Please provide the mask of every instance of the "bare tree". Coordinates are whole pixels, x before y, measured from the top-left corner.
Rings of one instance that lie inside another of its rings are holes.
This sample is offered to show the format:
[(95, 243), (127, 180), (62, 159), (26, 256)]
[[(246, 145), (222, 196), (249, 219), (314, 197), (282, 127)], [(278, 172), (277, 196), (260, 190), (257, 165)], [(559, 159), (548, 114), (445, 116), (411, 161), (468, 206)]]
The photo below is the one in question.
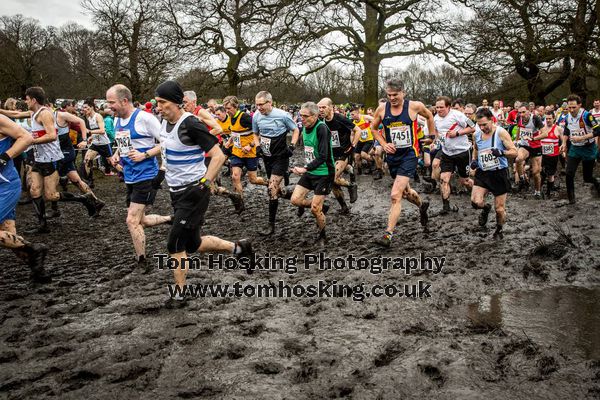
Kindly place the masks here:
[(193, 60), (216, 75), (217, 79), (227, 83), (229, 94), (237, 94), (243, 82), (259, 79), (289, 68), (298, 45), (292, 34), (291, 27), (300, 2), (291, 0), (211, 0), (199, 2), (192, 2), (188, 0), (166, 0), (166, 8), (171, 12), (170, 22), (176, 30), (182, 46), (186, 47), (186, 54), (195, 56)]
[(92, 61), (98, 64), (111, 82), (123, 81), (130, 89), (135, 98), (141, 98), (152, 95), (153, 90), (162, 79), (175, 69), (174, 62), (179, 54), (178, 49), (173, 40), (173, 34), (167, 30), (163, 22), (165, 18), (165, 12), (160, 3), (154, 0), (82, 0), (82, 6), (92, 14), (92, 18), (98, 29), (98, 40), (95, 44), (105, 51)]
[(578, 0), (574, 2), (531, 0), (495, 0), (483, 2), (472, 0), (458, 0), (472, 11), (472, 16), (462, 24), (470, 28), (460, 32), (455, 38), (452, 50), (454, 57), (453, 64), (459, 67), (465, 73), (485, 77), (496, 82), (514, 72), (525, 80), (530, 100), (543, 105), (547, 96), (566, 82), (570, 82), (571, 90), (586, 98), (586, 78), (591, 60), (592, 36), (598, 29), (598, 0)]
[(382, 61), (389, 58), (419, 55), (436, 52), (441, 50), (435, 38), (437, 34), (443, 31), (444, 25), (442, 20), (434, 17), (440, 5), (436, 0), (401, 0), (392, 2), (381, 0), (320, 0), (312, 7), (306, 7), (300, 16), (303, 29), (309, 39), (320, 39), (323, 50), (308, 57), (306, 62), (309, 67), (309, 73), (333, 63), (341, 63), (359, 65), (362, 70), (363, 92), (363, 102), (370, 106), (375, 105), (378, 99), (379, 77), (379, 70)]
[(567, 36), (570, 40), (568, 47), (571, 51), (571, 57), (573, 60), (573, 69), (569, 81), (571, 92), (576, 93), (580, 95), (585, 105), (587, 99), (588, 91), (587, 81), (594, 64), (594, 58), (600, 61), (600, 53), (594, 42), (594, 35), (600, 35), (600, 0), (577, 0), (568, 4), (575, 9), (570, 13), (564, 13), (562, 16), (565, 22), (565, 30), (571, 34)]
[(2, 56), (2, 62), (0, 62), (0, 75), (3, 81), (4, 91), (13, 95), (22, 95), (26, 88), (40, 82), (40, 71), (48, 60), (44, 55), (48, 53), (53, 38), (52, 34), (42, 27), (37, 20), (18, 15), (0, 17), (0, 48)]

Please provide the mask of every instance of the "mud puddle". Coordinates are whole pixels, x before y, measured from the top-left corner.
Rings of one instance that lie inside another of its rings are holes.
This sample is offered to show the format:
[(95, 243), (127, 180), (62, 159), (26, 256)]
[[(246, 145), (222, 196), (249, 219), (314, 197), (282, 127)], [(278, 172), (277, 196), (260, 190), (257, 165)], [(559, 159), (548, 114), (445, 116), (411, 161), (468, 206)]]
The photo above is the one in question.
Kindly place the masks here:
[(518, 291), (481, 297), (479, 302), (468, 305), (467, 316), (474, 327), (486, 330), (500, 329), (507, 333), (524, 334), (537, 343), (545, 345), (566, 353), (576, 353), (585, 359), (600, 359), (600, 286), (589, 288), (570, 286), (561, 286), (532, 291)]

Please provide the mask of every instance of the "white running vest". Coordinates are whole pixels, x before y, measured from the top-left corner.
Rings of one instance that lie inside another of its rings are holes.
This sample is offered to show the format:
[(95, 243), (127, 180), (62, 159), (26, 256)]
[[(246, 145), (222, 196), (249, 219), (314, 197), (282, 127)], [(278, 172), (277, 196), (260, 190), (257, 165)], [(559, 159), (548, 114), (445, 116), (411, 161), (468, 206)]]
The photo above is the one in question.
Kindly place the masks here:
[[(110, 140), (106, 134), (92, 134), (92, 140), (91, 144), (96, 145), (105, 145), (110, 144)], [(95, 112), (92, 116), (87, 118), (89, 129), (92, 130), (99, 129), (98, 122), (97, 124), (96, 117), (97, 114)]]
[[(584, 136), (587, 134), (592, 132), (590, 128), (586, 125), (583, 119), (583, 114), (585, 111), (582, 107), (576, 117), (572, 117), (571, 113), (567, 114), (566, 125), (569, 130), (570, 137), (580, 136)], [(571, 141), (571, 145), (578, 147), (585, 146), (594, 143), (594, 138), (586, 140), (582, 142), (575, 142)]]
[(163, 119), (160, 135), (162, 157), (166, 170), (165, 178), (172, 191), (177, 191), (172, 188), (187, 185), (198, 181), (204, 177), (207, 169), (205, 163), (205, 151), (197, 145), (189, 146), (184, 144), (180, 141), (178, 133), (180, 125), (186, 118), (190, 117), (195, 118), (191, 113), (185, 112), (180, 118), (170, 132), (167, 132), (167, 121)]
[[(64, 158), (59, 142), (58, 135), (54, 141), (47, 143), (33, 145), (34, 155), (35, 162), (45, 163), (54, 162)], [(33, 114), (31, 118), (31, 130), (33, 138), (36, 139), (40, 138), (46, 135), (47, 133), (44, 127), (36, 121), (36, 118), (42, 110), (47, 109), (46, 107), (41, 107), (38, 111)], [(54, 126), (56, 125), (56, 121), (54, 121)]]

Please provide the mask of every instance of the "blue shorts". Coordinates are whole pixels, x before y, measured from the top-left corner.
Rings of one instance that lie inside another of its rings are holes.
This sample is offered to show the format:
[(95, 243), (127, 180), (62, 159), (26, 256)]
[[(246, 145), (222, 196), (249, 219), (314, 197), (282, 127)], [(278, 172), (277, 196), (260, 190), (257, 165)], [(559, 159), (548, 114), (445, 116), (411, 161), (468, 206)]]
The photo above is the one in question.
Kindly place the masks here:
[(390, 175), (394, 180), (398, 176), (404, 176), (409, 178), (413, 178), (415, 174), (417, 167), (418, 163), (418, 159), (414, 152), (410, 151), (411, 152), (406, 152), (403, 156), (399, 157), (398, 156), (394, 157), (387, 156), (386, 161), (388, 165)]
[(0, 184), (0, 196), (2, 200), (0, 203), (0, 224), (8, 220), (16, 220), (16, 206), (19, 200), (21, 193), (21, 180), (15, 180), (9, 183), (4, 183)]
[(256, 157), (248, 158), (241, 158), (231, 154), (230, 159), (230, 165), (233, 167), (237, 167), (242, 168), (244, 165), (248, 171), (255, 171), (257, 170), (258, 160)]
[(70, 171), (76, 171), (75, 162), (76, 154), (74, 148), (70, 148), (70, 149), (62, 151), (64, 156), (64, 158), (58, 161), (57, 164), (59, 176), (63, 177), (67, 175)]

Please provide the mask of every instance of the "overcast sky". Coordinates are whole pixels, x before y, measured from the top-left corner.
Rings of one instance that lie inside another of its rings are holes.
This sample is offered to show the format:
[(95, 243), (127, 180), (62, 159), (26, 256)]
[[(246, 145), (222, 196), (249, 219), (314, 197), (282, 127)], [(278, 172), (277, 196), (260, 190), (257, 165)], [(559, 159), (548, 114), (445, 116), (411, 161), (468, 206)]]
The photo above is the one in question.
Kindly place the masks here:
[(83, 10), (78, 0), (0, 0), (0, 15), (10, 15), (19, 14), (39, 20), (43, 26), (53, 25), (58, 27), (67, 22), (76, 22), (89, 28), (94, 28), (88, 15), (83, 14)]

